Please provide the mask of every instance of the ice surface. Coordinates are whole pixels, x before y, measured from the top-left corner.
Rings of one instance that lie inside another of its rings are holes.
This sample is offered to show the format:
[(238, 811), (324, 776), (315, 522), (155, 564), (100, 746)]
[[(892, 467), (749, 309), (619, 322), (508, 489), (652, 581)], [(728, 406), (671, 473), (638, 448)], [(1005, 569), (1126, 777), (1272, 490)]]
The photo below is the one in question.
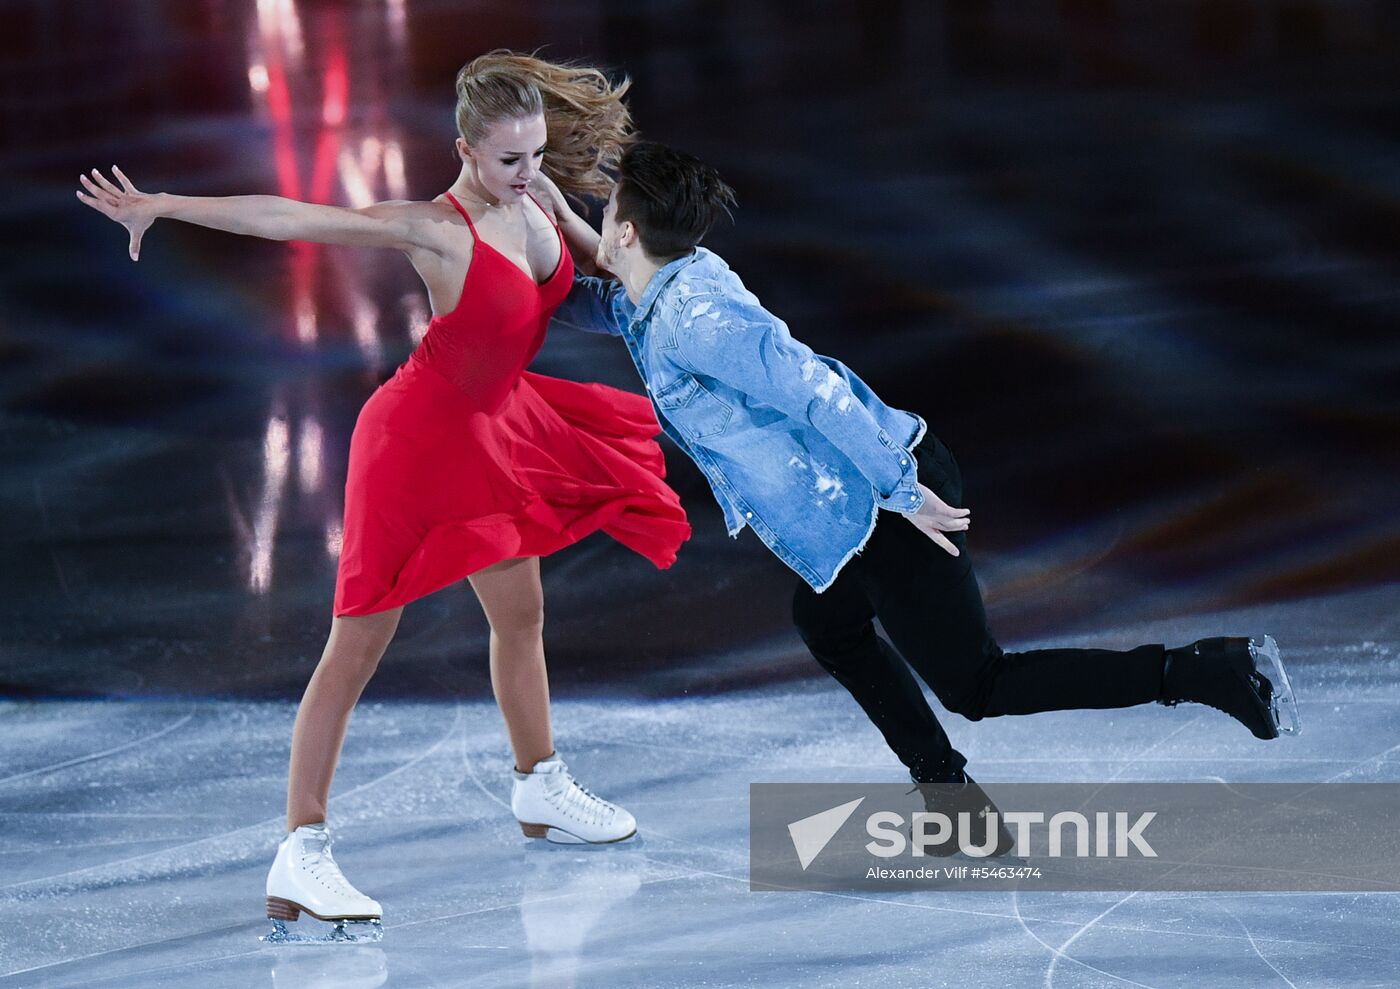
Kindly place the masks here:
[[(0, 743), (7, 758), (0, 779), (0, 984), (49, 987), (580, 986), (1326, 986), (1390, 984), (1400, 965), (1396, 897), (1380, 895), (753, 893), (747, 887), (747, 786), (754, 781), (896, 781), (902, 774), (877, 734), (842, 691), (821, 680), (718, 696), (661, 701), (558, 699), (558, 746), (583, 783), (638, 815), (640, 838), (613, 848), (566, 848), (524, 840), (507, 810), (510, 760), (497, 711), (486, 701), (367, 703), (354, 717), (330, 807), (338, 857), (351, 881), (385, 905), (381, 944), (265, 947), (262, 884), (279, 836), (293, 704), (280, 702), (6, 702), (0, 705)], [(1189, 619), (1115, 632), (1115, 638), (1178, 641), (1226, 627), (1256, 635), (1264, 617), (1286, 652), (1307, 733), (1262, 743), (1222, 714), (1194, 705), (967, 721), (948, 716), (948, 728), (983, 782), (1041, 780), (1395, 781), (1400, 667), (1394, 616), (1348, 621), (1346, 597), (1316, 608), (1263, 609), (1247, 620)]]

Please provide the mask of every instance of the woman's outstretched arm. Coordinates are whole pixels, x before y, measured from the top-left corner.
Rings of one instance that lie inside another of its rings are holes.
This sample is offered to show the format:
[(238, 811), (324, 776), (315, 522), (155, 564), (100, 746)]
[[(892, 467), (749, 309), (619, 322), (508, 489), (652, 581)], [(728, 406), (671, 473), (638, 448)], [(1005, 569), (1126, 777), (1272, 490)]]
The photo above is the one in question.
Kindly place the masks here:
[(142, 237), (156, 219), (168, 218), (235, 233), (277, 240), (301, 240), (330, 244), (394, 248), (405, 251), (433, 248), (431, 242), (437, 216), (430, 204), (414, 202), (386, 202), (359, 209), (311, 204), (276, 196), (193, 197), (143, 193), (114, 165), (112, 170), (120, 187), (95, 170), (79, 177), (87, 192), (78, 191), (79, 200), (127, 228), (130, 238), (129, 253), (132, 260), (138, 260)]

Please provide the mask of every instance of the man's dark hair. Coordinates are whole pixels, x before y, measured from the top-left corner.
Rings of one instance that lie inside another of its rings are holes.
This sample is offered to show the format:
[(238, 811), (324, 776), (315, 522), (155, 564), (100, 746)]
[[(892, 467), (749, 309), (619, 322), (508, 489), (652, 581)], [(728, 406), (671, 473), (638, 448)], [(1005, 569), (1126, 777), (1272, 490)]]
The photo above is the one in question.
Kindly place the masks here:
[(722, 214), (729, 214), (729, 207), (735, 203), (733, 190), (722, 180), (716, 170), (693, 156), (655, 142), (640, 142), (630, 147), (623, 155), (619, 164), (615, 218), (617, 222), (630, 221), (637, 226), (642, 247), (652, 258), (669, 260), (690, 253)]

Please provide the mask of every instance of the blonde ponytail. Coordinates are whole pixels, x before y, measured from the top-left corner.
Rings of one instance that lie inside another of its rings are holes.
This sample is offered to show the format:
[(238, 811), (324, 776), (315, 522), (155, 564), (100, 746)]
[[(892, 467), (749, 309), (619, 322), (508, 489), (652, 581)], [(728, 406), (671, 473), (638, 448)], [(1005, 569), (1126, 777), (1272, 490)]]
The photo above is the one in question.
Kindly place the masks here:
[(470, 145), (480, 141), (492, 123), (544, 113), (548, 135), (543, 169), (568, 195), (606, 198), (613, 182), (603, 170), (616, 168), (623, 151), (635, 141), (633, 123), (623, 99), (631, 84), (626, 77), (615, 87), (599, 69), (553, 62), (503, 49), (478, 56), (458, 72), (456, 118), (459, 133)]

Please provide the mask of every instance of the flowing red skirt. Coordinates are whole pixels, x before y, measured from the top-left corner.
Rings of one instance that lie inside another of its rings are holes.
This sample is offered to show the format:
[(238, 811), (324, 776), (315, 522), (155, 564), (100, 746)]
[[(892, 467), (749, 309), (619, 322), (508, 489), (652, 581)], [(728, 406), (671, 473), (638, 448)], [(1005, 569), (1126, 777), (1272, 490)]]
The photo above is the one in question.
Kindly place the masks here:
[(334, 606), (335, 616), (363, 616), (402, 605), (510, 557), (547, 556), (600, 529), (662, 569), (670, 566), (691, 530), (676, 493), (665, 482), (665, 461), (654, 437), (661, 431), (648, 399), (599, 384), (579, 383), (526, 372), (502, 407), (489, 415), (472, 408), (466, 396), (433, 369), (411, 359), (369, 399), (360, 414), (351, 441), (342, 544)]

